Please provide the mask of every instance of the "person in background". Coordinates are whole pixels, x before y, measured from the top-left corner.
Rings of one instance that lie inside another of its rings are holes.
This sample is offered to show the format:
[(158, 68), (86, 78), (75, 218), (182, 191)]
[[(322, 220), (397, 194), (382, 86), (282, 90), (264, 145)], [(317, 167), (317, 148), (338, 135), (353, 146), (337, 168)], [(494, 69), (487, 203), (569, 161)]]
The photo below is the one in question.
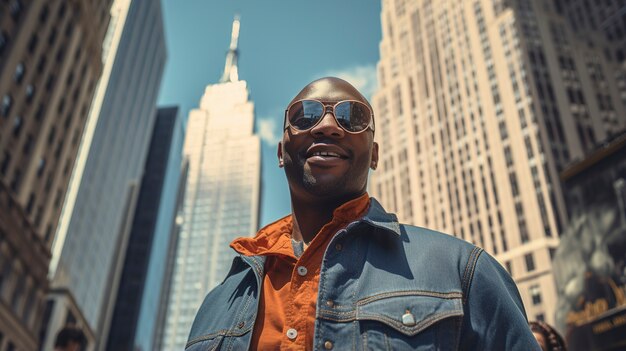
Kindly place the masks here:
[(533, 321), (529, 323), (532, 332), (542, 349), (542, 351), (567, 351), (565, 343), (563, 339), (557, 331), (552, 327), (546, 323), (541, 321)]
[(54, 351), (80, 351), (84, 350), (87, 341), (85, 336), (82, 330), (76, 327), (72, 326), (66, 326), (60, 330), (56, 337), (54, 347)]

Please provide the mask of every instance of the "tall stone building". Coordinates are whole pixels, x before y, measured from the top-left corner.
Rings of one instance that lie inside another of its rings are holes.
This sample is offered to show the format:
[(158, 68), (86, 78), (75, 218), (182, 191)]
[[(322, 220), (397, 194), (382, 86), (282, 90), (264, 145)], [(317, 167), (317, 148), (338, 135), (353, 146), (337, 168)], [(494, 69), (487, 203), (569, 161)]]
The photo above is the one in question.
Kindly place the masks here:
[(90, 345), (103, 350), (108, 326), (112, 317), (115, 298), (119, 283), (135, 207), (150, 143), (150, 138), (156, 116), (156, 102), (166, 58), (165, 40), (160, 0), (115, 0), (110, 8), (111, 20), (103, 45), (105, 53), (103, 75), (98, 83), (89, 114), (88, 124), (81, 142), (81, 147), (56, 233), (49, 273), (51, 285), (47, 310), (49, 317), (46, 321), (47, 336), (44, 348), (50, 348), (56, 334), (70, 315), (81, 325), (93, 332), (94, 338)]
[(261, 156), (260, 151), (260, 138), (253, 133), (254, 123), (254, 107), (248, 96), (247, 83), (238, 77), (237, 48), (239, 29), (239, 19), (234, 20), (230, 49), (227, 55), (224, 73), (219, 83), (208, 85), (197, 109), (193, 109), (189, 115), (183, 153), (190, 159), (183, 210), (183, 223), (180, 233), (169, 297), (161, 350), (180, 350), (184, 348), (195, 315), (206, 294), (225, 278), (235, 254), (228, 244), (236, 237), (252, 235), (257, 231), (259, 217)]
[(51, 246), (66, 191), (96, 84), (102, 70), (102, 44), (110, 17), (109, 10), (112, 0), (91, 1), (52, 0), (48, 1), (8, 0), (0, 3), (0, 350), (37, 350), (39, 342), (39, 330), (43, 313)]
[[(601, 141), (626, 127), (625, 93), (626, 83), (618, 55), (619, 49), (600, 29), (580, 31), (561, 1), (445, 0), (382, 0), (382, 36), (378, 68), (379, 89), (373, 98), (377, 127), (376, 137), (381, 147), (380, 168), (373, 175), (371, 191), (390, 210), (397, 212), (402, 221), (441, 230), (482, 246), (505, 266), (518, 284), (529, 318), (554, 322), (556, 293), (551, 260), (567, 217), (558, 177), (559, 171), (575, 159), (582, 157)], [(584, 1), (584, 5), (595, 9), (606, 5)]]

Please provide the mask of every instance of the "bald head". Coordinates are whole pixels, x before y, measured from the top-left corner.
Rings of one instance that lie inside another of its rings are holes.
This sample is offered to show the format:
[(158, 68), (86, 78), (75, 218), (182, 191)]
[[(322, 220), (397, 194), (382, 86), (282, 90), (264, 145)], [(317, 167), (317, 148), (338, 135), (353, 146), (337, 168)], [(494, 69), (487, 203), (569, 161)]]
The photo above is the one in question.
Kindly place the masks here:
[(335, 77), (324, 77), (310, 83), (301, 90), (292, 100), (290, 104), (296, 101), (304, 99), (315, 99), (324, 102), (335, 102), (343, 100), (355, 100), (363, 102), (371, 108), (371, 106), (366, 98), (353, 86), (345, 80)]

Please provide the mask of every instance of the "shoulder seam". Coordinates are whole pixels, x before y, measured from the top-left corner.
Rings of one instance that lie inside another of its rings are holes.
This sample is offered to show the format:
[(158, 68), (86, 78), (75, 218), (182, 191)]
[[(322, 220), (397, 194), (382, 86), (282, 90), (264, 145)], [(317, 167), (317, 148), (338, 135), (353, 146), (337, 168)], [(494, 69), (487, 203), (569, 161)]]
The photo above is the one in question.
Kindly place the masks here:
[(471, 284), (473, 277), (477, 261), (481, 254), (484, 250), (476, 245), (471, 252), (463, 275), (462, 282), (462, 288), (463, 304), (466, 304), (468, 298), (469, 292), (469, 288)]

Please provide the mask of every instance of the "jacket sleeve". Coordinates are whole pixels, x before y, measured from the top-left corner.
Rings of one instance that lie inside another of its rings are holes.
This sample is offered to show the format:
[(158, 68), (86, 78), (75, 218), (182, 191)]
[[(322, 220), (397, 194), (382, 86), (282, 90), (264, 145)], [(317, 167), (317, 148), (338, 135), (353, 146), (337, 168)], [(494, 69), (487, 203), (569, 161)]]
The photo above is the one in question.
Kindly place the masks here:
[(464, 314), (461, 331), (460, 350), (541, 350), (528, 325), (524, 307), (517, 288), (507, 271), (492, 257), (483, 251), (477, 256), (473, 269), (469, 269), (469, 277), (464, 288)]

